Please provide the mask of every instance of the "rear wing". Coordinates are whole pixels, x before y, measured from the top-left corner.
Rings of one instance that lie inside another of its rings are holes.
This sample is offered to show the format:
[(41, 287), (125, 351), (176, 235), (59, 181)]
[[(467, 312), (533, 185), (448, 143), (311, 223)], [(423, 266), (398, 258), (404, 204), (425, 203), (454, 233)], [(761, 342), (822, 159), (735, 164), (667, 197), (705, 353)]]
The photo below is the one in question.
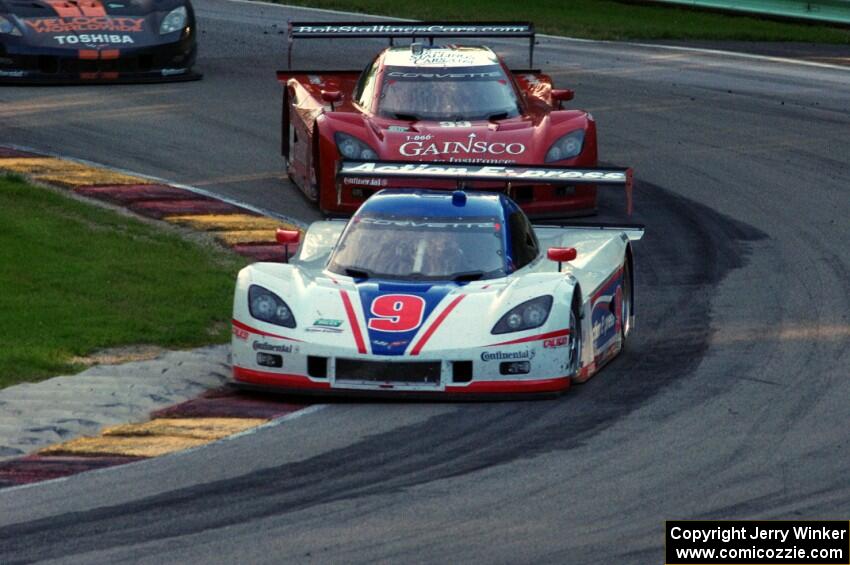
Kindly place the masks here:
[(641, 224), (613, 223), (570, 223), (566, 224), (534, 224), (533, 226), (536, 231), (549, 229), (558, 230), (566, 229), (575, 230), (584, 230), (592, 232), (613, 232), (622, 233), (626, 235), (630, 241), (636, 241), (641, 240), (645, 232), (645, 225)]
[(379, 22), (289, 22), (287, 38), (287, 69), (291, 68), (293, 50), (295, 39), (371, 38), (387, 38), (392, 46), (395, 39), (408, 38), (412, 40), (425, 39), (433, 46), (435, 38), (464, 38), (477, 37), (504, 38), (527, 38), (529, 42), (529, 66), (533, 66), (535, 35), (534, 23), (528, 22), (451, 22), (381, 21)]
[(460, 189), (466, 189), (469, 182), (480, 181), (504, 183), (507, 193), (515, 185), (531, 184), (570, 185), (590, 184), (600, 186), (625, 187), (628, 215), (632, 213), (633, 172), (632, 168), (579, 168), (544, 166), (500, 165), (486, 165), (464, 162), (442, 163), (420, 163), (389, 161), (341, 161), (336, 178), (404, 178), (414, 180), (443, 180), (454, 181)]

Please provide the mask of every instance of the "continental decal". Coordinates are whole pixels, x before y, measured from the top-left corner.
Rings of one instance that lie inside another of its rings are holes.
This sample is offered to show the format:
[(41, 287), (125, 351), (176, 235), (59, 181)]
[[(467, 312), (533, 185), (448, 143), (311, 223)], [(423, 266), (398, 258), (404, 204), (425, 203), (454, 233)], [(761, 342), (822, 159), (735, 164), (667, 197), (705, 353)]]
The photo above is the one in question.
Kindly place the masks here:
[(116, 17), (71, 17), (69, 18), (46, 18), (24, 19), (25, 23), (36, 33), (59, 33), (92, 31), (115, 32), (143, 32), (144, 18)]

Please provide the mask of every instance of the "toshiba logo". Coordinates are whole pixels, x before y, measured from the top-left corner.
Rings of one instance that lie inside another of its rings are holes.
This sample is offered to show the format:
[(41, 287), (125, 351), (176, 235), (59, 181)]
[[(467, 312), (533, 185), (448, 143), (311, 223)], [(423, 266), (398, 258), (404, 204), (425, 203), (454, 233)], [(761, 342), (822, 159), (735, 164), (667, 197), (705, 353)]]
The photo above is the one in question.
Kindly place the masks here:
[(61, 45), (92, 44), (131, 44), (135, 41), (128, 35), (87, 34), (79, 35), (57, 35), (53, 38)]

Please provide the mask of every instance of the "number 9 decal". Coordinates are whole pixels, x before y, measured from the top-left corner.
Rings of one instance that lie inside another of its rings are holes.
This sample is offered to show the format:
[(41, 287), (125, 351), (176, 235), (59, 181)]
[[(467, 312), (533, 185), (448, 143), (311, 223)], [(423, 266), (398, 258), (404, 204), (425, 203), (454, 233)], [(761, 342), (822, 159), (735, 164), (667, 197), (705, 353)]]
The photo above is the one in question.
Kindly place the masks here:
[(388, 332), (404, 332), (414, 330), (421, 325), (426, 302), (422, 297), (413, 295), (383, 295), (373, 301), (371, 307), (371, 313), (374, 317), (369, 319), (368, 327), (373, 330)]

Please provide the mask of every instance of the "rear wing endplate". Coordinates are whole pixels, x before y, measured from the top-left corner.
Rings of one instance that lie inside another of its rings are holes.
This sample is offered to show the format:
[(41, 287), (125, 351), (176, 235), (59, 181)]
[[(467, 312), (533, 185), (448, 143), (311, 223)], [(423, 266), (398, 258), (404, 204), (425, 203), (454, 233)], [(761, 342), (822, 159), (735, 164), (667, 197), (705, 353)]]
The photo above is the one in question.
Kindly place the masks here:
[(382, 21), (378, 22), (289, 22), (287, 40), (287, 69), (291, 68), (294, 39), (370, 38), (388, 38), (391, 46), (395, 39), (408, 38), (413, 40), (425, 39), (433, 46), (435, 38), (463, 38), (478, 37), (501, 38), (527, 38), (529, 42), (529, 65), (533, 66), (535, 34), (534, 24), (530, 22), (453, 22)]
[(633, 172), (632, 168), (579, 168), (546, 166), (486, 165), (464, 162), (442, 163), (419, 163), (388, 161), (342, 161), (339, 165), (337, 178), (404, 178), (414, 180), (446, 180), (456, 182), (459, 189), (465, 189), (468, 182), (480, 181), (504, 183), (508, 193), (513, 185), (534, 184), (559, 185), (589, 185), (625, 187), (628, 215), (632, 213)]

